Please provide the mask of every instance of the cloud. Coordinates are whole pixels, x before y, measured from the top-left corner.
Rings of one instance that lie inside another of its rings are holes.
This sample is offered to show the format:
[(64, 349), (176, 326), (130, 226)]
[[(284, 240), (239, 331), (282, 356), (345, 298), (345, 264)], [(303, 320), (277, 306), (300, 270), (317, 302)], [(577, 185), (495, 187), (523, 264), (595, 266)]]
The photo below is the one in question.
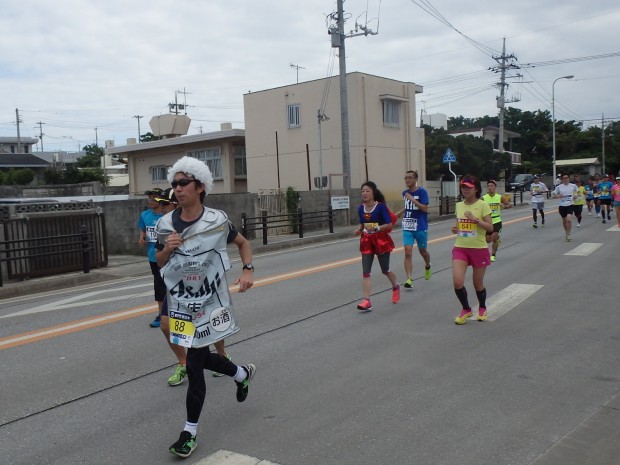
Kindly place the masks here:
[[(304, 68), (299, 70), (300, 81), (325, 78), (332, 50), (325, 17), (337, 8), (334, 0), (307, 0), (303, 2), (231, 0), (227, 2), (180, 0), (172, 3), (161, 0), (83, 2), (78, 0), (59, 0), (55, 2), (5, 0), (0, 25), (4, 31), (0, 39), (0, 92), (3, 104), (0, 109), (0, 135), (15, 135), (15, 108), (20, 108), (22, 136), (38, 135), (37, 121), (44, 121), (45, 149), (74, 149), (77, 141), (92, 143), (97, 135), (100, 144), (108, 139), (124, 144), (127, 137), (137, 137), (137, 121), (133, 116), (142, 115), (141, 128), (145, 132), (149, 118), (166, 111), (176, 92), (186, 90), (187, 95), (176, 93), (180, 100), (186, 98), (192, 120), (191, 132), (218, 130), (220, 122), (234, 121), (234, 127), (243, 127), (243, 93), (295, 83), (296, 70), (290, 67), (291, 62)], [(548, 5), (532, 1), (519, 2), (518, 8), (508, 2), (496, 2), (491, 8), (482, 3), (436, 0), (433, 5), (463, 36), (408, 0), (347, 0), (344, 5), (348, 19), (344, 30), (354, 30), (356, 18), (359, 23), (368, 24), (377, 34), (346, 39), (347, 69), (423, 84), (425, 92), (418, 96), (420, 109), (470, 117), (495, 115), (498, 75), (488, 70), (498, 64), (491, 55), (499, 56), (505, 36), (507, 52), (517, 56), (519, 65), (617, 52), (617, 26), (620, 9), (610, 0), (587, 4), (574, 0)], [(552, 80), (567, 74), (575, 74), (573, 82), (556, 82), (556, 117), (593, 121), (602, 114), (619, 119), (620, 98), (616, 92), (620, 80), (620, 57), (519, 69), (520, 79), (511, 79), (507, 97), (521, 97), (511, 104), (524, 110), (550, 110)], [(481, 45), (476, 47), (464, 35)]]

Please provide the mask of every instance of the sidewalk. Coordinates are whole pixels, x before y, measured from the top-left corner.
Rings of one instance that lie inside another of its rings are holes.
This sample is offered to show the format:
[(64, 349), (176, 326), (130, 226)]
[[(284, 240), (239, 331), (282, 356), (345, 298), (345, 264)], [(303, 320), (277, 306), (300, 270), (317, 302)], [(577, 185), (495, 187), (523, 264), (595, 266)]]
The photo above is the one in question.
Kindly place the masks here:
[[(8, 298), (68, 288), (86, 284), (90, 284), (133, 276), (149, 276), (151, 272), (146, 256), (128, 255), (110, 255), (108, 259), (108, 267), (92, 269), (89, 273), (77, 272), (65, 273), (57, 275), (30, 279), (19, 281), (4, 282), (4, 286), (0, 288), (0, 300)], [(335, 229), (334, 234), (324, 230), (308, 232), (300, 239), (297, 234), (270, 236), (268, 245), (262, 245), (262, 237), (251, 241), (253, 254), (257, 255), (263, 253), (297, 247), (309, 244), (325, 242), (345, 238), (353, 238), (354, 225), (348, 228), (343, 226)], [(238, 252), (236, 247), (229, 247), (230, 258), (238, 258)]]

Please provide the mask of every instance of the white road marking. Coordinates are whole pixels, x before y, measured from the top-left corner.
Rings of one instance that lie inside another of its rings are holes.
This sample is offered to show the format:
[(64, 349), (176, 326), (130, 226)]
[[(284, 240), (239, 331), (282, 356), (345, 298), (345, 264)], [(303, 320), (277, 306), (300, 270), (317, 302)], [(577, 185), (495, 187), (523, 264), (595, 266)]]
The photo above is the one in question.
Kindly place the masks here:
[(583, 243), (572, 250), (563, 255), (578, 256), (587, 256), (591, 254), (603, 245), (602, 243)]
[(196, 463), (195, 465), (278, 465), (276, 463), (237, 453), (225, 450), (218, 450), (218, 451), (203, 459)]
[[(113, 290), (105, 290), (93, 291), (59, 300), (55, 302), (0, 316), (0, 319), (46, 312), (64, 309), (115, 301), (124, 300), (152, 295), (153, 291), (148, 291), (131, 295), (122, 295), (122, 291), (145, 287), (146, 286), (153, 287), (151, 282), (146, 284), (139, 284), (121, 287)], [(87, 300), (83, 300), (103, 293), (108, 294), (114, 294), (109, 297), (99, 299)]]
[[(543, 287), (543, 285), (523, 284), (514, 283), (487, 299), (487, 306), (488, 310), (487, 317), (487, 321), (495, 321), (513, 309)], [(477, 312), (477, 308), (474, 314), (474, 319)]]
[(619, 227), (616, 225), (615, 225), (611, 227), (606, 230), (607, 231), (616, 232), (620, 232), (620, 227)]

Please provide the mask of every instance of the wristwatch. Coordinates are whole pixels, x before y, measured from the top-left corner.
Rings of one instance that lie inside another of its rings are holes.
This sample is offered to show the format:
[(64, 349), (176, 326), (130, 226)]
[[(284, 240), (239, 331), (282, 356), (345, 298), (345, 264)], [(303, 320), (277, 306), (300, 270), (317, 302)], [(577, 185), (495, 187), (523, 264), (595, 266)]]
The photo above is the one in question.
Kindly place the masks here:
[(244, 264), (242, 269), (245, 270), (249, 270), (253, 272), (255, 271), (255, 269), (252, 263), (247, 263), (249, 264)]

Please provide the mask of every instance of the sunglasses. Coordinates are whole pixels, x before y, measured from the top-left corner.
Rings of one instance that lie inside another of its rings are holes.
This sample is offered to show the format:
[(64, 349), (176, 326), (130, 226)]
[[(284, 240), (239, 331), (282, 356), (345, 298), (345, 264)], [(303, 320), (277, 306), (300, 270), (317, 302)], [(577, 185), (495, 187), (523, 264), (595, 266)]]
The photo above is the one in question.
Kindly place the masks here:
[(171, 184), (172, 188), (176, 188), (179, 186), (185, 187), (189, 185), (190, 183), (195, 182), (196, 182), (196, 180), (187, 178), (183, 178), (181, 179), (172, 181)]

